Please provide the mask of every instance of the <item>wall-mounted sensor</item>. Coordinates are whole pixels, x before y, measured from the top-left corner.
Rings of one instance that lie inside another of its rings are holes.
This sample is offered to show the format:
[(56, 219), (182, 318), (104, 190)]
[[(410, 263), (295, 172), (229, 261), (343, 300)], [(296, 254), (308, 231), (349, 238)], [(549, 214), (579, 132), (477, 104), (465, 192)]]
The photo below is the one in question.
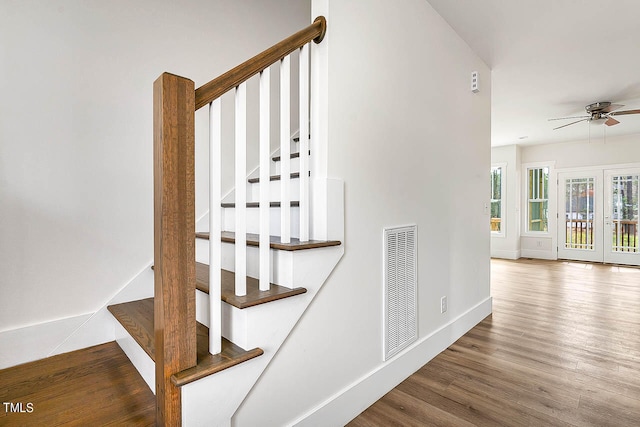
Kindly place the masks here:
[(476, 70), (471, 73), (471, 90), (474, 94), (475, 93), (479, 92), (479, 74)]

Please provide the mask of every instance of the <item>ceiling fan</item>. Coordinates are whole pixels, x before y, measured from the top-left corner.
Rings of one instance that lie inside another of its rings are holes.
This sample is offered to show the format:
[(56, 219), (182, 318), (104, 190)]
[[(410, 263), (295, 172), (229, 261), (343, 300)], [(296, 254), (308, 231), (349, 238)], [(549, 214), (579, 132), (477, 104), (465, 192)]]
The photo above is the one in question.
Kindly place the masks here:
[(603, 123), (608, 126), (612, 126), (621, 123), (612, 116), (635, 114), (640, 114), (640, 109), (621, 111), (614, 111), (624, 106), (620, 104), (613, 104), (607, 100), (590, 104), (585, 107), (587, 115), (583, 116), (556, 118), (550, 119), (550, 121), (554, 120), (581, 119), (552, 129), (555, 130), (562, 128), (584, 121), (588, 121), (595, 124)]

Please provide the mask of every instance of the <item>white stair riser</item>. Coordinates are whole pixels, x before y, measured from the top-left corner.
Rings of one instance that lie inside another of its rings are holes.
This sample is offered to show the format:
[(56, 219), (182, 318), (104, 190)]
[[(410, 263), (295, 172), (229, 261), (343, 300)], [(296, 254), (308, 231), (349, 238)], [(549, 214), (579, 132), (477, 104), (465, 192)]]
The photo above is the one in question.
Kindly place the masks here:
[[(290, 171), (293, 172), (298, 172), (300, 169), (299, 157), (291, 159), (290, 160)], [(282, 162), (278, 161), (279, 162), (272, 162), (274, 166), (272, 169), (271, 173), (272, 175), (276, 175), (280, 174), (281, 170), (281, 166)]]
[[(295, 287), (292, 276), (293, 264), (297, 256), (295, 252), (270, 249), (270, 256), (271, 272), (269, 282), (289, 288)], [(247, 246), (247, 276), (258, 279), (260, 275), (259, 256), (259, 248), (256, 246)], [(222, 243), (222, 268), (228, 271), (235, 271), (235, 245), (232, 243)], [(196, 261), (200, 262), (204, 264), (209, 264), (209, 241), (202, 239), (196, 239)]]
[[(269, 186), (269, 201), (281, 201), (280, 192), (281, 181), (279, 179), (274, 181), (270, 181)], [(253, 201), (255, 202), (259, 201), (261, 183), (255, 183), (251, 184), (248, 184), (247, 193), (249, 201)], [(291, 194), (291, 200), (299, 200), (300, 194), (300, 181), (297, 177), (291, 180), (290, 188)]]
[[(247, 233), (259, 233), (259, 208), (248, 208), (246, 213), (247, 221)], [(280, 216), (281, 208), (277, 207), (275, 208), (271, 208), (270, 215), (270, 235), (280, 236)], [(223, 208), (223, 229), (226, 231), (235, 231), (235, 208)], [(291, 207), (291, 237), (299, 238), (299, 207)]]
[[(283, 251), (272, 249), (270, 251), (270, 282), (290, 288), (294, 287), (291, 274), (295, 253), (290, 251)], [(247, 246), (247, 276), (255, 278), (259, 278), (259, 248), (254, 246)], [(235, 245), (231, 243), (222, 243), (222, 268), (229, 271), (235, 272)], [(209, 264), (209, 251), (208, 240), (202, 239), (196, 239), (196, 261), (206, 264)]]
[[(247, 180), (246, 188), (247, 202), (258, 202), (259, 200), (260, 183), (249, 183)], [(274, 181), (270, 181), (269, 196), (270, 201), (281, 201), (280, 188), (280, 180), (276, 180)], [(291, 198), (293, 200), (299, 200), (300, 190), (300, 182), (298, 178), (292, 178), (290, 186)], [(223, 203), (235, 203), (235, 191), (233, 190), (222, 199)]]
[[(251, 308), (242, 310), (221, 301), (222, 307), (222, 336), (242, 348), (249, 348), (247, 340), (247, 316)], [(209, 295), (200, 291), (196, 291), (196, 320), (209, 328)]]
[[(226, 338), (243, 348), (251, 348), (257, 346), (263, 347), (269, 344), (269, 340), (256, 331), (262, 328), (258, 326), (264, 321), (256, 321), (255, 315), (259, 317), (266, 311), (272, 313), (268, 316), (272, 320), (279, 315), (279, 307), (287, 307), (290, 303), (297, 304), (295, 300), (306, 300), (323, 281), (330, 270), (326, 270), (325, 260), (338, 259), (344, 251), (341, 246), (316, 249), (309, 251), (287, 252), (290, 263), (292, 267), (289, 272), (291, 279), (298, 286), (307, 287), (310, 293), (295, 296), (267, 304), (263, 304), (243, 309), (239, 309), (226, 303), (222, 302), (222, 334)], [(196, 318), (200, 323), (209, 326), (209, 295), (200, 291), (196, 291)], [(333, 262), (329, 260), (329, 265)]]
[(153, 393), (155, 394), (155, 363), (129, 333), (124, 328), (118, 321), (114, 319), (116, 341), (121, 348), (141, 375)]

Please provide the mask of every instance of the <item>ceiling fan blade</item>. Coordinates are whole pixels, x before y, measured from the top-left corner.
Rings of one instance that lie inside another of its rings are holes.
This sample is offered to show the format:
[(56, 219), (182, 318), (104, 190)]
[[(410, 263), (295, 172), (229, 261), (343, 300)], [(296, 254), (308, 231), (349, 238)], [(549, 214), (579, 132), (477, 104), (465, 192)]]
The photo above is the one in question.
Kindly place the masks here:
[(616, 125), (620, 123), (620, 122), (615, 119), (611, 117), (608, 117), (606, 121), (604, 123), (605, 125), (610, 126)]
[(588, 115), (584, 115), (584, 116), (565, 117), (557, 118), (551, 118), (547, 120), (549, 121), (561, 120), (570, 119), (582, 119), (592, 117)]
[(609, 113), (620, 108), (624, 106), (625, 105), (619, 104), (610, 104), (609, 106), (601, 110), (601, 112), (605, 113)]
[(570, 123), (554, 128), (553, 130), (555, 130), (569, 126), (583, 121), (589, 120), (589, 118), (586, 118)]
[(612, 116), (635, 114), (640, 114), (640, 109), (636, 109), (634, 110), (629, 110), (614, 112), (610, 113), (611, 117)]

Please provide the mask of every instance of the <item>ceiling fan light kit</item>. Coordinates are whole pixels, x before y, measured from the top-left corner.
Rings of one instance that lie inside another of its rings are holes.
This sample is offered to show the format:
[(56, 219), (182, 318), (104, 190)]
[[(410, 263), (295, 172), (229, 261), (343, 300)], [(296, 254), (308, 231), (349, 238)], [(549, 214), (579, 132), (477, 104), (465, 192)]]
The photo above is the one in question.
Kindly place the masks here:
[(583, 121), (587, 121), (594, 125), (604, 124), (608, 126), (618, 125), (620, 122), (612, 117), (619, 115), (640, 114), (640, 109), (621, 111), (614, 111), (624, 106), (620, 104), (614, 104), (609, 101), (599, 101), (585, 106), (585, 110), (588, 115), (575, 117), (569, 117), (549, 119), (550, 120), (581, 119), (555, 128), (553, 130), (560, 129)]

